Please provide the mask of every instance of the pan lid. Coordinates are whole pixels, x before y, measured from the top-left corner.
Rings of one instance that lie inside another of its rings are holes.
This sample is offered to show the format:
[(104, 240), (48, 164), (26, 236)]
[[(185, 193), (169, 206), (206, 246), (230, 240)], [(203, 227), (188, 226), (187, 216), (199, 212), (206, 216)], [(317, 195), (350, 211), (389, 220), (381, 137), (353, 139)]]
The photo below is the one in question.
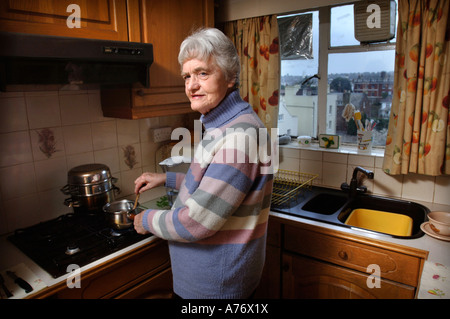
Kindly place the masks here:
[(75, 167), (69, 170), (68, 175), (68, 185), (83, 185), (88, 184), (101, 183), (109, 180), (112, 178), (109, 167), (103, 164), (97, 163), (89, 163), (91, 164), (86, 164)]

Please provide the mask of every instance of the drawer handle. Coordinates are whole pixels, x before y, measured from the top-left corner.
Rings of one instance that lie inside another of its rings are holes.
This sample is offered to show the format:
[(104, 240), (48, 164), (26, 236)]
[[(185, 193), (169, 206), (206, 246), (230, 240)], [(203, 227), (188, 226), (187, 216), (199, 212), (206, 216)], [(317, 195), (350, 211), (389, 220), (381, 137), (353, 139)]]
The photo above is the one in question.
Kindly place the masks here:
[(348, 254), (344, 251), (339, 251), (338, 255), (341, 259), (346, 260), (348, 260)]

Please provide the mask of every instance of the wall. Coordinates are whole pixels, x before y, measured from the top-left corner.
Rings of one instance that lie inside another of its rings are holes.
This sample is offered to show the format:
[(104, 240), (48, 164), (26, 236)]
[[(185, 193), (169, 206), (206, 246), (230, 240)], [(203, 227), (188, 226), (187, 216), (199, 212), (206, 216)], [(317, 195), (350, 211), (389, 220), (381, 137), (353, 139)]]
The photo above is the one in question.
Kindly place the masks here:
[(441, 205), (450, 205), (450, 199), (448, 195), (450, 190), (450, 176), (440, 176), (436, 177), (413, 174), (394, 176), (389, 176), (382, 171), (383, 154), (383, 150), (374, 151), (373, 154), (367, 155), (358, 154), (350, 149), (346, 150), (342, 147), (336, 151), (327, 151), (313, 146), (301, 149), (295, 146), (291, 147), (280, 147), (280, 169), (285, 169), (320, 175), (314, 181), (315, 185), (339, 189), (341, 184), (345, 181), (349, 183), (355, 166), (361, 166), (374, 172), (374, 179), (370, 180), (366, 179), (364, 183), (367, 187), (368, 191), (376, 195), (385, 196), (415, 201), (423, 202), (432, 209), (440, 209), (449, 210), (448, 206)]
[(358, 0), (278, 0), (276, 1), (272, 0), (219, 0), (215, 18), (216, 22), (223, 22), (236, 20), (246, 18), (275, 14), (285, 14), (291, 12), (295, 12), (307, 10), (330, 5), (344, 4), (346, 3), (360, 1)]
[[(136, 120), (128, 120), (105, 118), (102, 114), (98, 90), (76, 91), (14, 92), (0, 93), (0, 235), (73, 211), (62, 203), (68, 196), (59, 191), (67, 182), (67, 173), (72, 167), (92, 162), (103, 163), (109, 166), (113, 176), (119, 179), (117, 185), (122, 191), (119, 196), (134, 199), (134, 181), (143, 171), (156, 171), (157, 151), (163, 143), (153, 143), (150, 133), (152, 128), (167, 126), (174, 128), (189, 126), (197, 116), (175, 116)], [(280, 168), (319, 174), (315, 184), (338, 189), (342, 181), (349, 181), (354, 167), (360, 165), (375, 172), (375, 180), (365, 182), (370, 191), (376, 194), (440, 204), (449, 205), (450, 177), (432, 177), (413, 175), (390, 177), (381, 171), (382, 156), (367, 156), (349, 153), (281, 147), (280, 151), (281, 157)], [(136, 164), (131, 168), (125, 163), (124, 150), (126, 146), (132, 146), (136, 154)], [(141, 198), (141, 202), (160, 196), (165, 192), (163, 188), (152, 192), (146, 192)], [(44, 135), (49, 128), (46, 145), (39, 142), (39, 134)]]
[[(71, 197), (63, 194), (60, 190), (67, 182), (67, 173), (72, 167), (93, 162), (107, 164), (113, 175), (119, 179), (117, 185), (121, 190), (119, 197), (130, 197), (134, 199), (134, 180), (145, 171), (155, 171), (155, 158), (158, 150), (163, 143), (153, 143), (150, 133), (152, 128), (165, 126), (184, 127), (191, 116), (175, 116), (136, 120), (129, 120), (106, 118), (102, 115), (99, 90), (69, 91), (0, 92), (0, 234), (2, 234), (71, 212), (72, 208), (63, 205), (64, 199)], [(134, 149), (136, 157), (134, 165), (127, 166), (124, 150), (128, 145)], [(147, 192), (140, 200), (145, 201), (147, 196), (153, 198), (161, 195), (165, 191), (160, 189), (152, 193)], [(39, 142), (40, 137), (48, 143)]]

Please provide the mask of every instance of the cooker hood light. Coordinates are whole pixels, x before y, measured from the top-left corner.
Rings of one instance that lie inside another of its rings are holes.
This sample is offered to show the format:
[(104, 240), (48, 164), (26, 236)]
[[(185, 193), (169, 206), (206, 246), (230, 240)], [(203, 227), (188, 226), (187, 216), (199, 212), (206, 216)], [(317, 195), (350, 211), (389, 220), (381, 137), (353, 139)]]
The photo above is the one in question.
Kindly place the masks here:
[(153, 61), (153, 44), (120, 41), (89, 39), (14, 33), (0, 32), (0, 89), (5, 90), (7, 85), (38, 84), (52, 84), (75, 85), (91, 84), (110, 85), (128, 85), (139, 83), (145, 87), (149, 87), (149, 68)]

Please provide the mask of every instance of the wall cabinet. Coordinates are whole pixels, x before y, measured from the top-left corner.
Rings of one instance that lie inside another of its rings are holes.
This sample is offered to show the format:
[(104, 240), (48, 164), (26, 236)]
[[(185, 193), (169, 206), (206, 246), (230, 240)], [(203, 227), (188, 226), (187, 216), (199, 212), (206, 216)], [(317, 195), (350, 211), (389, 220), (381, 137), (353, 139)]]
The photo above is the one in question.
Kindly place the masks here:
[(150, 69), (150, 88), (141, 88), (137, 87), (130, 89), (102, 89), (101, 94), (103, 112), (105, 116), (132, 119), (190, 113), (192, 112), (189, 101), (185, 94), (183, 81), (180, 75), (181, 71), (178, 61), (179, 48), (182, 41), (194, 30), (201, 27), (214, 25), (214, 5), (212, 0), (193, 0), (189, 1), (171, 0), (160, 1), (148, 0), (141, 0), (129, 7), (129, 21), (140, 21), (139, 25), (135, 24), (130, 30), (130, 41), (153, 43), (154, 61)]
[[(127, 6), (127, 0), (48, 0), (44, 1), (40, 0), (5, 0), (0, 2), (0, 31), (39, 34), (47, 35), (101, 39), (128, 41)], [(75, 4), (79, 5), (80, 11), (80, 28), (69, 28), (67, 25), (67, 19), (74, 11), (67, 9), (70, 4)]]
[[(184, 84), (181, 78), (178, 57), (180, 43), (194, 30), (204, 26), (214, 27), (214, 0), (208, 0), (103, 0), (0, 0), (0, 31), (40, 34), (47, 35), (153, 43), (154, 61), (150, 69), (150, 88), (136, 86), (132, 88), (101, 88), (101, 100), (104, 116), (129, 119), (133, 119), (191, 113), (190, 103), (184, 92)], [(80, 6), (81, 28), (68, 28), (67, 19), (73, 13), (66, 10), (70, 4), (76, 4)]]

